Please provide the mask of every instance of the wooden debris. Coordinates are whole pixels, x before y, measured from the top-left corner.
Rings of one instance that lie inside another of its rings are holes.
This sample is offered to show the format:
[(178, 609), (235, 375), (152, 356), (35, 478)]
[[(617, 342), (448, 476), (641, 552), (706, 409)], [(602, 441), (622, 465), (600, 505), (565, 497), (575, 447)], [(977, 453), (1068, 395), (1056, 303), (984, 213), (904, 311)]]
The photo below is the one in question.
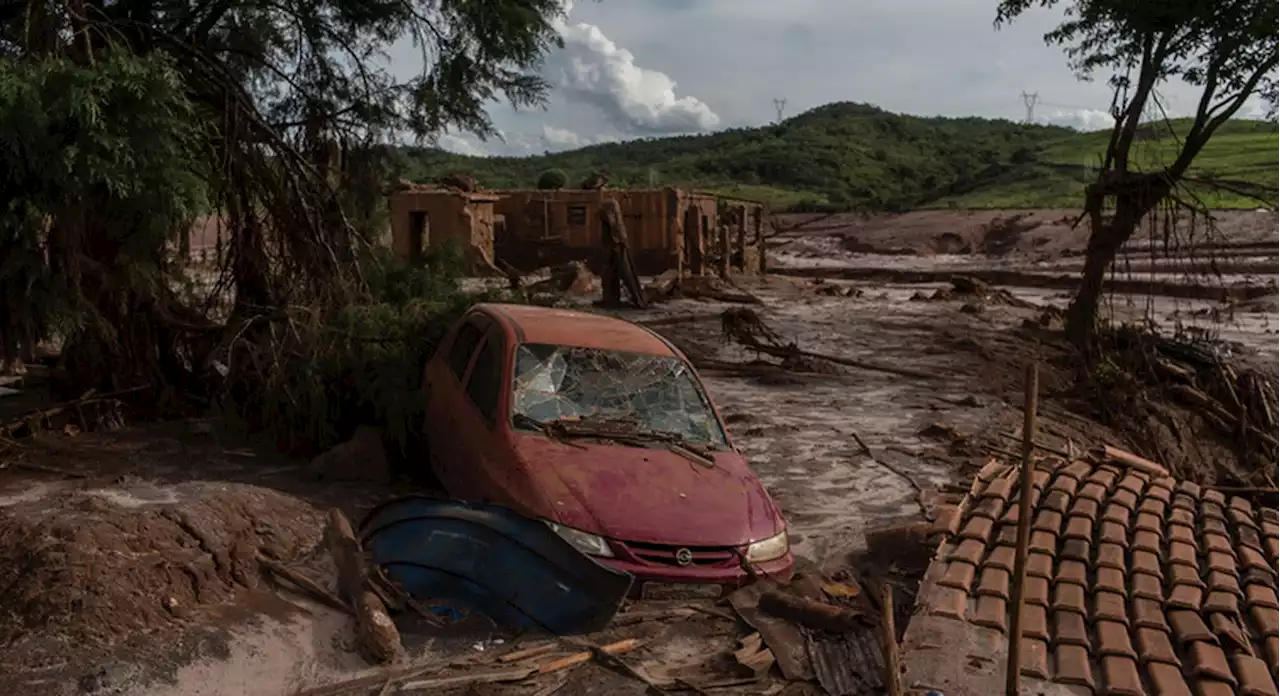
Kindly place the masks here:
[(340, 510), (333, 508), (328, 513), (328, 523), (325, 533), (327, 544), (337, 569), (339, 593), (342, 599), (354, 607), (356, 614), (358, 646), (368, 659), (381, 663), (390, 662), (398, 658), (401, 650), (400, 636), (383, 603), (369, 588), (369, 576), (360, 545), (348, 520)]
[(559, 646), (558, 642), (553, 641), (540, 645), (522, 649), (502, 655), (497, 660), (502, 663), (509, 663), (516, 662), (535, 657), (540, 657), (555, 651)]
[(353, 616), (355, 616), (355, 612), (352, 606), (322, 587), (316, 582), (299, 572), (280, 563), (259, 555), (258, 561), (262, 568), (273, 575), (286, 580), (310, 597), (320, 603)]
[(1024, 589), (1031, 525), (1031, 500), (1033, 492), (1035, 467), (1033, 460), (1039, 388), (1038, 363), (1034, 362), (1027, 366), (1025, 380), (1022, 466), (1020, 474), (1019, 513), (1011, 600), (1012, 624), (1008, 646), (1008, 660), (1006, 672), (1006, 696), (1019, 696), (1021, 668), (1021, 641), (1023, 633), (1023, 615)]
[(1123, 450), (1107, 445), (1102, 445), (1091, 449), (1090, 454), (1101, 461), (1129, 467), (1154, 476), (1169, 476), (1168, 471), (1161, 465)]
[(885, 583), (881, 585), (882, 595), (882, 624), (884, 648), (885, 652), (884, 657), (886, 668), (886, 678), (885, 683), (889, 696), (902, 696), (901, 677), (899, 662), (897, 634), (895, 624), (892, 584)]
[(521, 681), (538, 673), (537, 667), (510, 667), (503, 669), (477, 673), (473, 672), (452, 676), (405, 682), (399, 685), (396, 691), (415, 691), (434, 690), (463, 685), (487, 683), (508, 683)]
[(773, 653), (783, 677), (789, 680), (811, 680), (814, 676), (813, 667), (801, 629), (797, 625), (771, 615), (758, 606), (763, 593), (776, 589), (777, 583), (770, 580), (763, 580), (736, 590), (729, 597), (730, 604), (745, 622), (760, 633), (765, 644)]
[(759, 601), (759, 607), (773, 616), (791, 621), (808, 628), (836, 633), (843, 633), (865, 623), (860, 612), (813, 599), (804, 598), (775, 590), (762, 594)]
[(758, 679), (766, 675), (775, 663), (775, 659), (772, 652), (763, 645), (763, 640), (760, 633), (756, 632), (749, 635), (741, 641), (742, 645), (740, 649), (733, 652), (734, 658), (738, 665), (743, 668), (746, 675)]
[[(579, 665), (590, 661), (594, 655), (589, 649), (561, 658), (557, 659), (539, 666), (536, 670), (538, 674), (547, 674)], [(598, 648), (605, 654), (614, 656), (633, 651), (644, 643), (637, 639), (626, 639)]]

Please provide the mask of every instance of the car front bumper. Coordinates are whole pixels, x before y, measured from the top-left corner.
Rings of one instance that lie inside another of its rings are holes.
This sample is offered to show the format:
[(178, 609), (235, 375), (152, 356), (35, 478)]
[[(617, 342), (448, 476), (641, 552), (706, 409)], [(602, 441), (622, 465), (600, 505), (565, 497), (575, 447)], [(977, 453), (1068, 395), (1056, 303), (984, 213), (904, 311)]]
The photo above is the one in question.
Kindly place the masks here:
[[(646, 585), (661, 586), (664, 592), (674, 591), (678, 595), (680, 586), (688, 586), (686, 596), (674, 596), (660, 598), (721, 597), (758, 579), (772, 579), (783, 583), (791, 581), (795, 563), (794, 555), (789, 550), (785, 555), (773, 560), (751, 565), (752, 573), (738, 565), (710, 567), (690, 566), (685, 567), (661, 566), (615, 558), (596, 558), (600, 563), (633, 575), (635, 579), (629, 593), (629, 598), (659, 598), (646, 596)], [(718, 593), (706, 586), (719, 586)]]

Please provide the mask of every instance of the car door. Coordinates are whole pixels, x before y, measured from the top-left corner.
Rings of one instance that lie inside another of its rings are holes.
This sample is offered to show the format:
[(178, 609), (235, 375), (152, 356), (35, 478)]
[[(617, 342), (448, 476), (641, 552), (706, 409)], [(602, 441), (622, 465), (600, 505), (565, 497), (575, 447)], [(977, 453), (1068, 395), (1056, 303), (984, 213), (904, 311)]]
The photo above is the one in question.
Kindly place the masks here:
[(457, 416), (459, 409), (467, 400), (464, 385), (468, 370), (482, 342), (487, 324), (482, 315), (471, 314), (458, 324), (443, 344), (439, 355), (431, 361), (424, 376), (424, 386), (427, 391), (427, 410), (424, 423), (431, 469), (442, 484), (454, 478), (452, 471), (458, 469), (457, 460), (466, 449), (458, 428)]
[(511, 465), (509, 442), (505, 435), (506, 414), (503, 397), (509, 383), (507, 346), (502, 332), (496, 327), (490, 327), (471, 364), (464, 387), (465, 398), (456, 411), (455, 421), (460, 443), (465, 445), (467, 451), (458, 453), (456, 458), (457, 468), (451, 471), (450, 489), (463, 498), (506, 505), (510, 503), (506, 491)]

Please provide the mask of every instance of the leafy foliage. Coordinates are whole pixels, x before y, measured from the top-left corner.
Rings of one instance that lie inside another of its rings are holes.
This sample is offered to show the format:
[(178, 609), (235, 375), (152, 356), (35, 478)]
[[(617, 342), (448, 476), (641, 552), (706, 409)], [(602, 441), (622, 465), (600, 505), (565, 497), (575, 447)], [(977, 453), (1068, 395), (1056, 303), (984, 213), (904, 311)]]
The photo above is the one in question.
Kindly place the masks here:
[[(426, 148), (401, 148), (395, 159), (404, 177), (425, 182), (451, 171), (464, 169), (492, 188), (527, 188), (548, 168), (561, 168), (573, 179), (597, 170), (610, 171), (610, 186), (648, 186), (653, 173), (660, 185), (690, 186), (765, 201), (776, 209), (809, 210), (862, 208), (975, 207), (1072, 207), (1078, 205), (1085, 186), (1096, 173), (1106, 141), (1105, 134), (1082, 134), (1068, 129), (975, 118), (923, 118), (892, 114), (870, 106), (841, 103), (826, 105), (771, 127), (731, 130), (713, 134), (604, 144), (545, 156), (474, 158)], [(1217, 145), (1210, 144), (1201, 173), (1262, 184), (1275, 184), (1277, 139), (1275, 127), (1255, 122), (1231, 122), (1229, 129), (1240, 138), (1230, 148), (1234, 154), (1215, 155)], [(1154, 159), (1167, 158), (1176, 137), (1163, 131), (1137, 145)], [(1248, 197), (1224, 194), (1216, 201), (1227, 207), (1253, 207), (1258, 204)], [(1177, 137), (1184, 137), (1188, 123), (1174, 123)]]
[(537, 183), (537, 188), (545, 190), (558, 189), (564, 189), (568, 184), (568, 175), (561, 169), (548, 169), (539, 176)]

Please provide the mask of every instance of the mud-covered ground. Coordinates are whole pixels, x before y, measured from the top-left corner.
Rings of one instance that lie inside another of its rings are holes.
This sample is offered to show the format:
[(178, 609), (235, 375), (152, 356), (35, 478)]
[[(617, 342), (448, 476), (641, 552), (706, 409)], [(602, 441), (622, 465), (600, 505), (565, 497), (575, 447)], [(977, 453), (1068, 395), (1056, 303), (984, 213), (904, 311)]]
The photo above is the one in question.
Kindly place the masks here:
[[(306, 551), (324, 508), (337, 504), (355, 519), (378, 500), (410, 489), (406, 483), (393, 486), (305, 483), (300, 464), (239, 441), (206, 423), (178, 423), (106, 433), (48, 434), (7, 451), (9, 467), (0, 466), (0, 558), (11, 566), (0, 574), (4, 610), (21, 612), (22, 636), (1, 631), (10, 641), (0, 662), (1, 688), (12, 693), (282, 694), (360, 674), (364, 663), (352, 653), (349, 620), (252, 577), (252, 554), (266, 549), (326, 577), (332, 571)], [(811, 360), (807, 370), (783, 369), (724, 339), (719, 314), (736, 305), (685, 298), (620, 315), (650, 325), (683, 349), (697, 364), (735, 439), (786, 514), (801, 562), (835, 570), (845, 565), (871, 527), (926, 516), (934, 489), (960, 479), (990, 452), (977, 443), (1010, 442), (1019, 429), (1023, 366), (1037, 356), (1043, 361), (1041, 418), (1045, 441), (1056, 447), (1108, 444), (1133, 448), (1132, 436), (1095, 423), (1070, 391), (1069, 360), (1057, 342), (1021, 325), (1069, 299), (1061, 290), (1011, 287), (1013, 297), (1034, 307), (990, 302), (974, 313), (966, 299), (919, 301), (946, 283), (902, 284), (774, 277), (741, 284), (764, 302), (750, 307), (774, 330), (804, 350), (911, 370), (914, 377)], [(1276, 309), (1239, 307), (1201, 300), (1116, 296), (1108, 308), (1119, 319), (1153, 318), (1167, 332), (1198, 330), (1238, 342), (1247, 359), (1276, 364)], [(606, 638), (641, 637), (648, 642), (627, 659), (654, 674), (696, 674), (700, 663), (733, 647), (735, 632), (728, 621), (700, 615), (619, 628)], [(532, 694), (565, 680), (558, 694), (642, 693), (638, 681), (592, 665), (489, 692)], [(449, 640), (408, 637), (412, 660), (484, 654), (509, 647), (510, 637), (477, 634)], [(1010, 264), (1020, 268), (1029, 258), (1011, 251)], [(892, 267), (894, 259), (879, 253), (874, 263)], [(21, 610), (9, 600), (21, 594)]]

